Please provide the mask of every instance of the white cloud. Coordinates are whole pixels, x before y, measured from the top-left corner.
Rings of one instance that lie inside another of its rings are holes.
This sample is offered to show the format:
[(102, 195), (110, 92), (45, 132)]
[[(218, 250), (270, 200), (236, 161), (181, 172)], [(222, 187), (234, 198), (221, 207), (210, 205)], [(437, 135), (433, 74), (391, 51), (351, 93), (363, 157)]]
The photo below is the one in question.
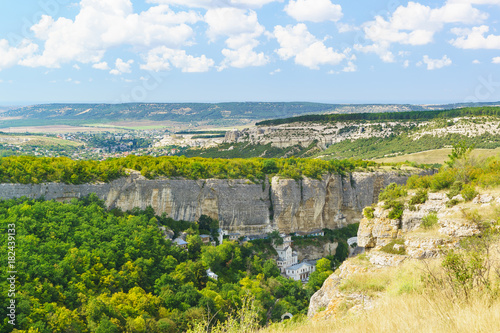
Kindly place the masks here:
[(265, 65), (269, 62), (269, 58), (262, 52), (258, 53), (254, 51), (252, 45), (246, 45), (236, 49), (223, 49), (222, 53), (225, 57), (225, 59), (219, 68), (219, 70), (226, 68), (228, 65), (232, 67), (241, 68), (252, 66), (261, 66)]
[(117, 58), (115, 64), (115, 69), (111, 70), (110, 73), (111, 74), (116, 75), (120, 75), (126, 73), (131, 73), (131, 66), (134, 62), (134, 60), (123, 61), (121, 58)]
[(474, 64), (480, 64), (481, 62), (477, 59), (476, 59), (471, 62)]
[(427, 65), (427, 69), (430, 70), (439, 69), (444, 67), (449, 66), (452, 64), (452, 60), (447, 57), (447, 55), (445, 55), (440, 59), (432, 59), (427, 56), (429, 55), (424, 55), (422, 61), (417, 65), (421, 65), (422, 63)]
[(374, 53), (378, 55), (384, 63), (385, 62), (390, 63), (395, 61), (395, 59), (394, 55), (390, 50), (389, 52), (389, 47), (390, 43), (385, 41), (381, 41), (381, 42), (370, 45), (368, 45), (364, 46), (359, 44), (355, 44), (354, 47), (355, 50), (360, 51), (364, 53)]
[(360, 30), (360, 27), (344, 23), (340, 22), (337, 22), (337, 28), (339, 32), (339, 33), (343, 33), (347, 32)]
[(280, 70), (282, 69), (278, 68), (274, 70), (269, 73), (270, 75), (274, 75), (279, 73), (282, 71)]
[(500, 56), (498, 57), (496, 57), (492, 58), (492, 63), (495, 64), (500, 64)]
[(107, 62), (103, 61), (105, 62), (101, 62), (93, 64), (92, 67), (96, 69), (103, 70), (109, 70), (110, 68), (107, 63)]
[(289, 4), (285, 8), (285, 12), (296, 20), (299, 21), (310, 21), (314, 22), (333, 21), (335, 22), (341, 19), (343, 15), (341, 6), (337, 4), (333, 4), (330, 0), (290, 0)]
[(450, 31), (460, 37), (453, 39), (449, 42), (455, 47), (463, 49), (500, 49), (500, 36), (491, 34), (485, 37), (485, 34), (489, 31), (489, 27), (484, 25), (470, 29), (455, 28)]
[(442, 7), (437, 8), (433, 8), (411, 1), (405, 6), (400, 6), (394, 11), (390, 17), (386, 19), (381, 16), (376, 16), (373, 21), (366, 22), (363, 26), (364, 33), (366, 38), (374, 43), (374, 46), (367, 45), (357, 46), (366, 50), (372, 49), (377, 55), (387, 58), (391, 43), (396, 43), (408, 45), (425, 45), (433, 42), (435, 34), (443, 29), (444, 25), (454, 23), (473, 24), (482, 22), (488, 18), (488, 14), (483, 12), (478, 9), (473, 7), (470, 1), (452, 1), (448, 0)]
[(217, 9), (208, 10), (205, 15), (205, 21), (209, 26), (207, 34), (211, 41), (213, 41), (219, 36), (229, 36), (248, 35), (249, 38), (259, 37), (265, 30), (263, 26), (259, 24), (256, 12), (252, 10), (246, 10), (235, 8), (219, 8)]
[(295, 63), (312, 69), (319, 69), (319, 65), (337, 65), (346, 58), (346, 54), (336, 52), (330, 47), (327, 48), (322, 41), (317, 40), (308, 30), (306, 24), (300, 23), (294, 26), (289, 25), (285, 27), (279, 26), (275, 26), (274, 35), (281, 47), (276, 52), (282, 60), (286, 60), (294, 57)]
[(205, 16), (205, 20), (209, 26), (207, 34), (211, 41), (215, 41), (220, 36), (228, 37), (225, 42), (227, 47), (221, 51), (225, 58), (217, 69), (222, 70), (229, 66), (238, 68), (242, 68), (252, 66), (261, 66), (269, 63), (269, 58), (262, 52), (258, 53), (254, 50), (260, 43), (258, 39), (266, 30), (258, 21), (257, 15), (255, 11), (235, 8), (219, 8), (208, 10)]
[(32, 56), (31, 55), (38, 50), (38, 46), (27, 40), (23, 40), (20, 45), (16, 47), (10, 46), (8, 41), (4, 39), (0, 39), (0, 70), (8, 68), (18, 64), (23, 61), (26, 57)]
[(193, 29), (187, 24), (192, 24), (202, 19), (201, 16), (191, 11), (174, 12), (167, 5), (158, 5), (140, 13), (134, 13), (132, 3), (128, 0), (80, 0), (80, 10), (74, 20), (61, 17), (56, 20), (44, 14), (39, 22), (31, 27), (36, 37), (44, 42), (44, 52), (23, 61), (23, 65), (35, 67), (42, 66), (53, 68), (58, 68), (61, 64), (72, 61), (84, 63), (95, 63), (100, 62), (107, 49), (120, 45), (130, 45), (141, 48), (149, 48), (161, 45), (176, 47), (189, 43), (193, 35)]
[(81, 69), (79, 65), (78, 64), (74, 64), (72, 67), (77, 70), (80, 70)]
[(149, 51), (145, 58), (146, 63), (141, 65), (140, 68), (145, 70), (160, 71), (170, 70), (172, 66), (180, 69), (184, 72), (205, 72), (214, 66), (214, 61), (203, 55), (199, 57), (195, 57), (191, 55), (187, 55), (184, 50), (172, 49), (163, 46), (161, 46)]
[(175, 5), (184, 6), (194, 8), (199, 8), (210, 9), (226, 7), (251, 8), (260, 8), (265, 5), (269, 3), (276, 2), (283, 2), (283, 0), (147, 0), (148, 3), (170, 4)]
[(405, 60), (403, 63), (403, 67), (406, 68), (408, 68), (410, 64), (410, 61), (409, 60)]
[(349, 61), (347, 65), (347, 66), (342, 69), (343, 72), (356, 72), (357, 70), (357, 66), (351, 61)]

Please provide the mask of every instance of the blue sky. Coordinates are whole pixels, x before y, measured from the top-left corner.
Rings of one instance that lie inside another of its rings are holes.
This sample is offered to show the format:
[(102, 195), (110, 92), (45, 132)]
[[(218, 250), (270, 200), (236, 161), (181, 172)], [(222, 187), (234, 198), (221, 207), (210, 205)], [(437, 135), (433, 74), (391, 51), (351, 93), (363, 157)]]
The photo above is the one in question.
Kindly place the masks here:
[(25, 0), (21, 2), (0, 2), (0, 105), (58, 102), (212, 102), (239, 101), (309, 101), (335, 103), (420, 103), (483, 102), (500, 100), (500, 0), (394, 1), (355, 0), (347, 1), (324, 0), (113, 0)]

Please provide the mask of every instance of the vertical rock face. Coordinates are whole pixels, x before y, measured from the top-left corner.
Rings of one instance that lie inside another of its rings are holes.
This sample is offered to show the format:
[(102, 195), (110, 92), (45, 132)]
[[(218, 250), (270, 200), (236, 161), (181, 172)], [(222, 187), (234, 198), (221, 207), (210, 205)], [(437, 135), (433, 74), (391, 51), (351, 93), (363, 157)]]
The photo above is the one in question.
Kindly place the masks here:
[(282, 232), (309, 231), (316, 229), (327, 228), (332, 229), (343, 227), (342, 221), (336, 218), (339, 211), (347, 217), (347, 223), (355, 223), (360, 221), (362, 217), (362, 209), (376, 201), (381, 190), (392, 182), (404, 185), (409, 175), (399, 175), (395, 173), (374, 172), (370, 173), (354, 173), (343, 176), (336, 174), (325, 175), (322, 180), (311, 179), (307, 178), (297, 181), (290, 179), (273, 178), (271, 184), (271, 195), (273, 215), (273, 221)]
[[(361, 212), (364, 207), (373, 203), (381, 189), (392, 182), (404, 183), (409, 175), (399, 175), (395, 173), (371, 172), (373, 173), (354, 173), (343, 176), (335, 174), (327, 174), (320, 180), (307, 178), (298, 181), (275, 177), (260, 184), (256, 184), (246, 180), (209, 179), (205, 180), (165, 179), (148, 180), (136, 173), (106, 184), (94, 184), (72, 185), (58, 183), (36, 184), (0, 184), (0, 197), (5, 199), (21, 197), (53, 199), (61, 201), (85, 196), (93, 192), (105, 202), (107, 207), (112, 208), (117, 207), (123, 210), (129, 210), (135, 207), (143, 209), (151, 205), (157, 214), (165, 213), (177, 220), (195, 221), (203, 214), (219, 220), (224, 229), (243, 234), (254, 234), (265, 233), (278, 229), (283, 232), (308, 231), (323, 228), (339, 228), (344, 223), (355, 223), (361, 219)], [(348, 219), (338, 219), (339, 210)]]

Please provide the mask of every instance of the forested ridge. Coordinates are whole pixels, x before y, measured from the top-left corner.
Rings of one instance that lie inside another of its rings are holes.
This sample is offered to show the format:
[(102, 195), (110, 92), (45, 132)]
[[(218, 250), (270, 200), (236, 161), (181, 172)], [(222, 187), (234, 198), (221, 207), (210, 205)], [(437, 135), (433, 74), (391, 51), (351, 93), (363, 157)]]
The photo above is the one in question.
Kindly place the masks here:
[(298, 158), (276, 159), (253, 158), (247, 159), (216, 159), (195, 157), (191, 158), (173, 156), (173, 157), (130, 156), (123, 158), (114, 158), (103, 161), (83, 160), (74, 160), (64, 157), (55, 157), (9, 156), (0, 159), (0, 183), (27, 183), (61, 182), (71, 184), (80, 184), (94, 182), (108, 182), (127, 175), (126, 169), (137, 170), (144, 176), (150, 179), (157, 177), (178, 177), (190, 179), (206, 179), (210, 178), (227, 179), (235, 179), (264, 180), (266, 175), (276, 174), (286, 178), (299, 179), (304, 176), (312, 178), (320, 178), (325, 172), (342, 174), (356, 169), (376, 165), (375, 162), (356, 160), (337, 160), (327, 161), (315, 159), (302, 159)]
[(491, 116), (500, 117), (500, 107), (465, 107), (465, 108), (446, 110), (421, 111), (399, 112), (365, 113), (331, 114), (308, 115), (286, 118), (266, 120), (256, 123), (259, 126), (268, 126), (285, 124), (297, 122), (324, 122), (347, 121), (394, 121), (417, 120), (426, 121), (439, 118), (448, 118), (472, 116)]
[[(213, 324), (224, 320), (243, 304), (246, 299), (251, 299), (260, 325), (280, 320), (283, 313), (289, 312), (295, 315), (306, 314), (310, 295), (316, 291), (335, 266), (347, 257), (345, 239), (357, 233), (357, 226), (328, 232), (324, 238), (331, 240), (339, 239), (342, 244), (335, 256), (318, 261), (318, 269), (305, 287), (301, 282), (281, 277), (275, 261), (271, 259), (275, 252), (271, 245), (271, 238), (242, 244), (226, 241), (216, 247), (203, 245), (199, 233), (206, 233), (218, 223), (203, 215), (198, 222), (175, 221), (165, 216), (156, 216), (151, 208), (126, 212), (105, 209), (102, 201), (92, 196), (66, 203), (51, 201), (20, 199), (0, 201), (0, 216), (2, 232), (6, 234), (8, 225), (15, 224), (16, 306), (16, 332), (50, 333), (59, 332), (180, 332), (186, 330), (196, 322), (213, 316)], [(159, 225), (171, 226), (176, 233), (185, 232), (188, 245), (185, 251), (164, 238), (159, 229)], [(0, 293), (0, 332), (11, 332), (14, 327), (7, 322), (7, 292)], [(7, 251), (2, 251), (2, 269), (0, 283), (2, 290), (8, 290), (7, 273)], [(206, 271), (208, 267), (219, 276), (218, 280), (208, 279)], [(7, 248), (7, 237), (1, 237), (2, 248)]]

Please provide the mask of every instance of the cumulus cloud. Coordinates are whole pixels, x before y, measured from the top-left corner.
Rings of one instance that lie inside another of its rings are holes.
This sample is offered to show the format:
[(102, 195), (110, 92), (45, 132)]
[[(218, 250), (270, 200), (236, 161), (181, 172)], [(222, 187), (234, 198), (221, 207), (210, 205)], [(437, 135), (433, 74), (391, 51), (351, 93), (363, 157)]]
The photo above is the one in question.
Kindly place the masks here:
[(218, 8), (208, 10), (205, 15), (205, 21), (209, 26), (207, 31), (207, 35), (211, 41), (215, 41), (219, 36), (227, 37), (225, 43), (227, 47), (222, 50), (222, 54), (226, 57), (218, 68), (220, 70), (227, 68), (228, 66), (242, 68), (252, 66), (261, 66), (269, 63), (269, 58), (262, 52), (258, 53), (254, 50), (260, 43), (258, 39), (266, 30), (258, 21), (257, 15), (255, 11), (236, 8)]
[(348, 66), (346, 66), (341, 70), (344, 72), (356, 72), (357, 70), (357, 66), (351, 61), (349, 61), (347, 65)]
[(500, 56), (498, 57), (496, 57), (492, 58), (492, 63), (495, 64), (500, 64)]
[(314, 22), (333, 21), (335, 22), (341, 19), (343, 15), (341, 6), (337, 4), (333, 4), (330, 0), (290, 0), (289, 4), (285, 8), (286, 13), (298, 21), (310, 21)]
[[(407, 45), (425, 45), (433, 42), (435, 34), (443, 29), (444, 25), (452, 23), (473, 24), (482, 22), (488, 18), (488, 14), (483, 12), (476, 8), (472, 7), (472, 1), (447, 1), (442, 7), (434, 8), (410, 1), (406, 6), (400, 6), (394, 11), (390, 17), (386, 19), (381, 16), (376, 16), (375, 19), (364, 24), (363, 27), (366, 39), (373, 42), (372, 50), (387, 61), (389, 49), (392, 43), (397, 43)], [(369, 50), (370, 46), (357, 46), (365, 50)]]
[(196, 57), (186, 54), (186, 51), (177, 49), (171, 49), (164, 46), (161, 46), (147, 52), (149, 53), (144, 58), (145, 64), (140, 65), (140, 69), (155, 71), (163, 71), (170, 70), (172, 66), (182, 70), (182, 72), (205, 72), (214, 66), (214, 61), (208, 58), (204, 55)]
[(489, 27), (485, 25), (481, 25), (481, 26), (470, 29), (457, 28), (453, 28), (451, 32), (460, 37), (453, 39), (449, 42), (455, 47), (463, 49), (500, 49), (500, 36), (491, 34), (484, 36), (489, 31)]
[(381, 42), (365, 46), (360, 44), (355, 44), (354, 47), (355, 50), (358, 51), (365, 53), (374, 53), (378, 55), (381, 59), (384, 62), (391, 63), (395, 61), (395, 57), (393, 53), (389, 50), (390, 43), (385, 41), (381, 41)]
[(308, 30), (306, 24), (300, 23), (294, 26), (289, 25), (285, 27), (277, 25), (274, 29), (274, 35), (281, 47), (275, 51), (284, 61), (294, 57), (295, 63), (312, 69), (319, 69), (319, 65), (337, 65), (346, 58), (346, 54), (336, 52), (330, 47), (326, 47), (323, 42), (316, 39)]
[(439, 69), (444, 67), (449, 66), (452, 64), (452, 60), (447, 57), (447, 55), (445, 55), (440, 59), (430, 59), (428, 55), (424, 55), (422, 61), (416, 64), (419, 65), (425, 64), (427, 65), (427, 69), (430, 70)]
[(110, 71), (110, 74), (116, 75), (120, 75), (126, 73), (131, 73), (131, 65), (132, 65), (134, 61), (132, 60), (125, 61), (120, 58), (117, 58), (115, 64), (115, 69), (114, 69)]
[(107, 62), (103, 61), (105, 62), (101, 62), (93, 64), (92, 67), (96, 69), (103, 70), (109, 70), (110, 68), (107, 63)]
[(8, 68), (18, 64), (23, 61), (26, 57), (32, 56), (31, 55), (38, 50), (38, 46), (27, 40), (22, 41), (21, 44), (16, 47), (10, 46), (8, 41), (4, 39), (0, 39), (0, 70)]
[(31, 27), (36, 37), (44, 42), (43, 52), (23, 61), (24, 65), (35, 67), (40, 66), (56, 68), (62, 64), (72, 61), (77, 61), (83, 63), (95, 63), (100, 62), (107, 49), (120, 45), (131, 45), (135, 47), (150, 48), (160, 45), (177, 46), (188, 44), (193, 34), (193, 29), (187, 24), (192, 24), (202, 19), (200, 15), (191, 11), (174, 12), (166, 5), (158, 5), (140, 13), (134, 13), (131, 0), (110, 0), (106, 1), (92, 0), (81, 0), (80, 5), (80, 11), (73, 20), (62, 17), (55, 20), (51, 16), (44, 15), (38, 23)]

